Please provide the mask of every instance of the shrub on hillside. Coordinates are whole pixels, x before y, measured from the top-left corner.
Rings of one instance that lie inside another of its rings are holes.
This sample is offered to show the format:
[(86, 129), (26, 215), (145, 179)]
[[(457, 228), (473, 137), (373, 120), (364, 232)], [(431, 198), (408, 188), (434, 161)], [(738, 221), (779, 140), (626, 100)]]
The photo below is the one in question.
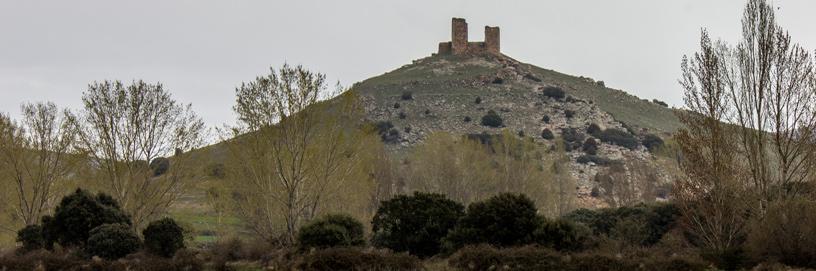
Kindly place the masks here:
[(546, 128), (542, 130), (541, 136), (543, 139), (550, 140), (554, 139), (555, 137), (551, 130)]
[(468, 123), (472, 120), (470, 116), (465, 116), (463, 120), (464, 122)]
[(597, 138), (601, 135), (600, 134), (602, 131), (599, 125), (593, 123), (589, 125), (586, 130), (587, 134)]
[(561, 99), (565, 97), (565, 92), (560, 88), (553, 86), (549, 86), (544, 88), (543, 87), (542, 94), (546, 97), (557, 99)]
[(574, 128), (562, 128), (561, 131), (563, 140), (566, 142), (572, 143), (575, 142), (581, 143), (584, 139), (584, 135), (579, 132)]
[(184, 248), (184, 229), (176, 223), (176, 221), (170, 218), (164, 218), (159, 220), (151, 222), (143, 231), (144, 240), (144, 244), (147, 251), (160, 256), (167, 257), (172, 257), (180, 249)]
[(395, 104), (394, 102), (393, 108), (395, 109), (399, 109), (401, 107), (399, 103), (397, 101)]
[(354, 246), (361, 246), (365, 244), (363, 226), (361, 223), (351, 216), (340, 214), (331, 214), (315, 220), (305, 225), (299, 230), (297, 238), (300, 249), (333, 247)]
[(372, 220), (372, 228), (373, 234), (372, 241), (375, 246), (388, 248), (397, 252), (406, 252), (423, 258), (435, 255), (440, 252), (442, 239), (464, 214), (464, 207), (460, 204), (447, 198), (443, 195), (437, 194), (416, 192), (412, 195), (401, 195), (387, 201), (383, 201)]
[(575, 114), (575, 111), (571, 110), (565, 110), (564, 113), (566, 118), (568, 119), (572, 118)]
[(549, 123), (550, 121), (550, 117), (547, 115), (543, 115), (541, 121), (543, 121), (545, 123)]
[(643, 137), (642, 144), (651, 152), (653, 152), (664, 145), (664, 141), (658, 136), (653, 134), (648, 134)]
[(18, 249), (23, 253), (44, 248), (45, 246), (45, 241), (43, 237), (42, 230), (42, 226), (34, 224), (36, 225), (28, 225), (18, 231), (16, 241), (21, 243), (21, 247)]
[(482, 117), (481, 122), (482, 126), (494, 127), (494, 128), (503, 126), (503, 121), (501, 117), (494, 111), (493, 110), (489, 110), (486, 115)]
[(587, 154), (585, 155), (579, 156), (576, 160), (577, 163), (583, 164), (594, 163), (595, 165), (599, 165), (603, 166), (608, 165), (612, 163), (612, 161), (606, 158), (595, 155)]
[(481, 97), (477, 97), (475, 100), (475, 104), (480, 104), (482, 102), (482, 98)]
[(598, 138), (603, 142), (620, 146), (630, 149), (636, 149), (639, 145), (638, 141), (631, 133), (619, 129), (611, 128), (612, 129), (607, 129), (600, 133)]
[(775, 260), (787, 265), (801, 267), (816, 268), (816, 202), (800, 199), (776, 202), (771, 204), (764, 217), (754, 219), (750, 224), (746, 247), (755, 260)]
[(170, 160), (167, 158), (161, 157), (159, 157), (154, 159), (150, 162), (149, 167), (153, 173), (154, 177), (159, 176), (164, 174), (169, 170), (170, 166)]
[(589, 228), (582, 224), (563, 219), (552, 220), (542, 219), (538, 227), (533, 234), (533, 238), (535, 242), (546, 247), (554, 249), (558, 251), (577, 251), (589, 248), (592, 244), (592, 232)]
[(501, 247), (527, 244), (531, 242), (533, 231), (537, 228), (539, 220), (534, 202), (526, 196), (522, 194), (503, 193), (492, 197), (484, 201), (472, 203), (467, 209), (466, 213), (444, 239), (446, 249), (456, 249), (468, 244), (477, 244), (484, 243)]
[(413, 100), (412, 92), (407, 91), (402, 93), (401, 98), (403, 100)]
[(399, 112), (398, 117), (400, 119), (405, 119), (407, 118), (407, 114), (404, 112)]
[(90, 256), (98, 256), (105, 259), (118, 259), (139, 250), (141, 246), (141, 242), (137, 234), (131, 230), (130, 226), (125, 224), (105, 224), (95, 228), (90, 231), (90, 236), (85, 244), (84, 251)]
[(582, 149), (586, 154), (591, 155), (597, 155), (598, 148), (598, 144), (596, 140), (592, 138), (588, 138), (588, 139), (584, 141), (582, 148)]
[(121, 209), (116, 201), (108, 195), (100, 193), (95, 196), (86, 191), (78, 188), (74, 193), (64, 197), (56, 208), (53, 217), (43, 217), (42, 221), (43, 231), (43, 235), (46, 247), (50, 247), (52, 243), (56, 242), (64, 246), (74, 246), (84, 244), (90, 235), (90, 231), (95, 228), (104, 224), (131, 224), (130, 218)]
[(660, 105), (664, 107), (668, 107), (668, 104), (662, 101), (655, 99), (653, 99), (652, 102), (656, 104)]

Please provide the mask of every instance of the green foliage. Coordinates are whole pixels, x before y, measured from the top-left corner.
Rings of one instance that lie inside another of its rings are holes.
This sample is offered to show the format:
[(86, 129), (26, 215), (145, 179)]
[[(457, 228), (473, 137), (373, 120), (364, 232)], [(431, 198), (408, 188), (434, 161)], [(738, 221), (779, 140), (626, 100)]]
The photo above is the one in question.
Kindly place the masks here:
[(550, 140), (554, 139), (555, 137), (553, 133), (550, 129), (546, 128), (542, 130), (541, 136), (543, 139)]
[(305, 225), (299, 230), (297, 238), (300, 249), (352, 246), (361, 246), (365, 244), (363, 226), (360, 222), (350, 216), (341, 214), (331, 214), (315, 220), (310, 223)]
[(653, 134), (648, 134), (643, 137), (642, 143), (650, 152), (654, 152), (664, 145), (664, 141), (658, 136)]
[(486, 115), (482, 117), (481, 122), (482, 126), (494, 127), (494, 128), (503, 126), (503, 121), (501, 117), (494, 111), (493, 110), (489, 110)]
[(117, 202), (112, 198), (106, 194), (100, 193), (95, 196), (86, 191), (78, 188), (73, 194), (65, 196), (55, 210), (53, 218), (49, 217), (43, 217), (42, 222), (44, 235), (47, 248), (54, 242), (56, 242), (63, 246), (75, 246), (84, 244), (90, 235), (90, 231), (95, 228), (104, 224), (131, 224), (130, 218), (121, 210)]
[(401, 99), (404, 100), (413, 100), (413, 93), (409, 91), (408, 91), (401, 93)]
[(471, 121), (472, 120), (470, 116), (465, 116), (463, 120), (463, 121), (467, 123)]
[(588, 155), (583, 155), (578, 157), (576, 160), (577, 163), (584, 164), (593, 163), (597, 165), (602, 165), (600, 166), (608, 165), (612, 163), (610, 160), (600, 156), (587, 154)]
[(586, 154), (591, 155), (597, 155), (598, 148), (598, 144), (596, 140), (592, 138), (588, 138), (584, 143), (582, 147), (582, 149)]
[(387, 201), (383, 201), (377, 211), (372, 221), (372, 228), (373, 234), (372, 241), (375, 246), (388, 248), (394, 251), (401, 252), (407, 251), (412, 254), (423, 258), (433, 256), (440, 252), (442, 239), (464, 214), (464, 207), (460, 204), (447, 198), (440, 194), (416, 192), (412, 195), (401, 195)]
[(109, 260), (123, 257), (140, 249), (141, 243), (137, 234), (131, 230), (130, 226), (125, 224), (104, 224), (91, 230), (90, 235), (83, 250), (90, 256), (98, 256)]
[(484, 201), (474, 203), (468, 206), (465, 216), (460, 219), (458, 224), (449, 232), (444, 241), (446, 248), (453, 250), (468, 244), (477, 244), (484, 243), (502, 247), (527, 244), (531, 241), (533, 232), (537, 227), (539, 222), (535, 203), (526, 196), (522, 194), (503, 193), (490, 198)]
[(564, 91), (561, 88), (553, 86), (549, 86), (544, 88), (543, 87), (542, 94), (546, 97), (547, 97), (555, 99), (563, 99), (566, 95)]
[(398, 109), (400, 108), (400, 104), (397, 102), (395, 103), (394, 103), (393, 107), (394, 109)]
[(144, 241), (145, 248), (150, 252), (157, 255), (165, 257), (172, 257), (180, 249), (184, 248), (184, 229), (176, 223), (176, 221), (170, 218), (164, 218), (159, 220), (151, 222), (143, 231)]
[(550, 117), (547, 115), (543, 115), (541, 121), (543, 121), (545, 123), (550, 123)]
[(561, 133), (562, 131), (562, 137), (564, 141), (570, 143), (577, 142), (579, 143), (583, 141), (584, 137), (584, 135), (579, 132), (574, 128), (562, 128)]
[(562, 218), (583, 224), (590, 228), (595, 235), (605, 236), (622, 241), (634, 246), (650, 246), (655, 244), (661, 239), (663, 235), (674, 227), (679, 216), (679, 210), (675, 205), (666, 203), (658, 203), (656, 204), (640, 204), (632, 207), (606, 208), (597, 210), (579, 209), (567, 214)]
[(572, 118), (575, 114), (575, 111), (571, 110), (565, 110), (564, 113), (566, 118), (568, 119)]
[(639, 145), (638, 140), (629, 132), (618, 129), (611, 128), (613, 129), (607, 129), (599, 134), (598, 138), (603, 142), (620, 146), (630, 149), (636, 149)]
[(582, 224), (563, 219), (559, 219), (552, 221), (543, 218), (538, 227), (533, 234), (533, 238), (535, 242), (546, 247), (554, 249), (558, 251), (577, 251), (585, 249), (591, 246), (592, 238), (592, 231), (587, 227)]
[(593, 123), (589, 125), (586, 130), (587, 134), (597, 138), (599, 137), (601, 132), (603, 131), (601, 129), (597, 124)]
[(475, 104), (480, 104), (482, 102), (482, 98), (481, 97), (477, 97), (475, 100)]
[(664, 107), (668, 107), (668, 104), (662, 101), (655, 99), (653, 99), (652, 102), (656, 104), (660, 105)]
[(166, 158), (162, 157), (159, 157), (154, 159), (150, 162), (149, 166), (154, 176), (159, 176), (164, 174), (169, 170), (170, 166), (170, 160)]
[(34, 224), (36, 225), (28, 225), (18, 231), (16, 241), (21, 243), (20, 252), (26, 252), (35, 250), (40, 249), (45, 247), (45, 240), (42, 233), (42, 226)]

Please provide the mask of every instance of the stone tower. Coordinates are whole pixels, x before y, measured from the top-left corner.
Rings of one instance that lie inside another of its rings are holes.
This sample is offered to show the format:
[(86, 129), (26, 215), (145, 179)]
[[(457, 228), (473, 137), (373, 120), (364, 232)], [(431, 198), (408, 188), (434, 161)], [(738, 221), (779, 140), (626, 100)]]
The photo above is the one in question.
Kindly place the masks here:
[(498, 27), (485, 26), (485, 47), (487, 52), (496, 54), (500, 53), (500, 31)]
[(461, 18), (452, 18), (452, 35), (451, 39), (452, 45), (452, 53), (455, 55), (463, 54), (467, 52), (468, 46), (468, 27), (465, 19)]
[(495, 27), (485, 26), (485, 42), (468, 42), (468, 26), (466, 20), (462, 18), (452, 18), (451, 31), (451, 42), (439, 42), (438, 54), (451, 54), (455, 55), (474, 54), (481, 54), (485, 53), (494, 54), (501, 54), (500, 47), (500, 34), (499, 27)]

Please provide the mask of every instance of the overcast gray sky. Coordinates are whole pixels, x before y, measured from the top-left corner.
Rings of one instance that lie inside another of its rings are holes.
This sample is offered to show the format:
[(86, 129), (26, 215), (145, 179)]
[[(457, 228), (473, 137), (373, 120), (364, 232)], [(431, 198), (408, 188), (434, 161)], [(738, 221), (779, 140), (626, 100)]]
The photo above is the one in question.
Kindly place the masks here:
[[(483, 40), (483, 25), (500, 26), (502, 52), (519, 60), (570, 74), (588, 76), (643, 98), (657, 98), (679, 106), (682, 102), (678, 83), (680, 58), (697, 50), (700, 27), (707, 27), (713, 36), (735, 42), (739, 33), (739, 21), (745, 1), (684, 0), (680, 1), (635, 0), (489, 1), (460, 0), (454, 1), (427, 0), (397, 1), (372, 0), (360, 1), (248, 1), (156, 0), (144, 1), (80, 0), (73, 1), (0, 0), (0, 111), (17, 116), (21, 102), (50, 100), (63, 107), (78, 108), (82, 91), (94, 80), (117, 79), (128, 81), (135, 79), (163, 83), (181, 102), (190, 103), (208, 124), (215, 126), (233, 122), (234, 87), (285, 63), (301, 64), (347, 86), (394, 69), (435, 52), (438, 42), (450, 40), (450, 17), (463, 17), (468, 20), (471, 40)], [(789, 30), (796, 41), (810, 49), (816, 49), (816, 22), (813, 18), (816, 0), (775, 0), (781, 24)]]

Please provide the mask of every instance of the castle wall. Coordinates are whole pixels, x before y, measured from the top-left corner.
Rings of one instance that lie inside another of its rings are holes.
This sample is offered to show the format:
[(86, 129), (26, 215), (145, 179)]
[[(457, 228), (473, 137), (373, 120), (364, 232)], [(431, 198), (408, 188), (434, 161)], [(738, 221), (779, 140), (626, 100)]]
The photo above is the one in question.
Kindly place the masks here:
[(500, 32), (499, 27), (495, 27), (485, 26), (485, 47), (487, 52), (492, 53), (496, 53), (496, 54), (500, 53)]
[(441, 42), (439, 43), (438, 54), (451, 54), (451, 42)]
[(465, 19), (461, 18), (452, 18), (452, 34), (451, 45), (452, 53), (456, 55), (463, 54), (467, 52), (468, 42), (468, 28)]
[(468, 42), (468, 26), (464, 18), (452, 18), (451, 42), (439, 42), (438, 53), (441, 54), (451, 54), (455, 55), (472, 54), (480, 54), (485, 53), (500, 54), (500, 36), (499, 27), (495, 27), (485, 26), (485, 42)]

